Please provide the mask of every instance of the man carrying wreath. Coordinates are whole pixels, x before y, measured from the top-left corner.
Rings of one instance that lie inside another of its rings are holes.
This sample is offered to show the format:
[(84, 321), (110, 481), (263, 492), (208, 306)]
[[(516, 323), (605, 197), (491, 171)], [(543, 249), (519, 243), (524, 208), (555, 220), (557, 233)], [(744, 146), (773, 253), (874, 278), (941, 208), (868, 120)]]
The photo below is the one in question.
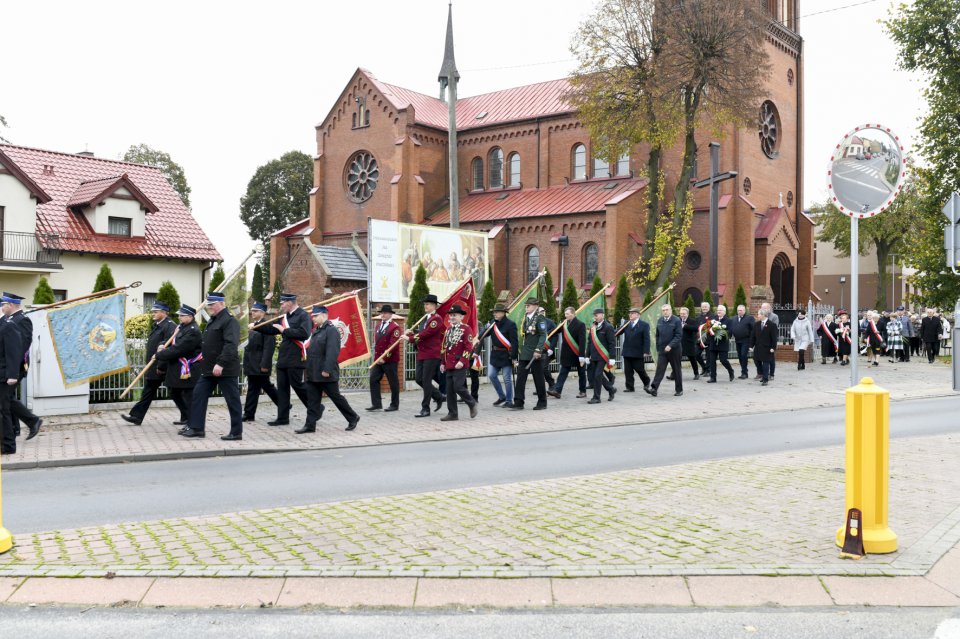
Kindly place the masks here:
[(710, 372), (708, 383), (716, 383), (717, 365), (718, 359), (727, 371), (731, 382), (734, 380), (734, 371), (728, 360), (729, 342), (729, 336), (732, 329), (732, 320), (726, 316), (726, 307), (722, 304), (717, 306), (717, 317), (708, 321), (707, 325), (701, 327), (701, 341), (706, 344), (708, 352), (708, 365)]

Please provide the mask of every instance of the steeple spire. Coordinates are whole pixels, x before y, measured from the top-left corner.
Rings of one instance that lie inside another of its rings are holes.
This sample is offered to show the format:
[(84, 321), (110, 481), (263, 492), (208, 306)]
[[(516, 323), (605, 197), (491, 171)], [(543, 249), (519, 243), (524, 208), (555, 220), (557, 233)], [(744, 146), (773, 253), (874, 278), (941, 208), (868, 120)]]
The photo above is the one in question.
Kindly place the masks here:
[(443, 63), (438, 77), (441, 87), (441, 100), (443, 97), (443, 92), (448, 86), (454, 82), (459, 81), (460, 75), (456, 67), (454, 49), (452, 18), (452, 1), (448, 8), (448, 20), (447, 24)]
[(457, 93), (457, 87), (460, 76), (455, 64), (453, 37), (452, 14), (452, 0), (449, 6), (444, 55), (444, 59), (438, 79), (440, 84), (440, 99), (448, 103), (448, 168), (449, 186), (450, 224), (451, 228), (459, 228), (459, 208), (456, 115)]

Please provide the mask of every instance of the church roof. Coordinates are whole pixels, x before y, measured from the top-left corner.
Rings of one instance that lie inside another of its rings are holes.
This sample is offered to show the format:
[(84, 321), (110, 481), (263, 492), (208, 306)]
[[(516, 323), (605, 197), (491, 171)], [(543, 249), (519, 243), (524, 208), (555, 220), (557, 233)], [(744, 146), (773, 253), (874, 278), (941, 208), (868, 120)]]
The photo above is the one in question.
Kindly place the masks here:
[(781, 207), (770, 207), (760, 221), (755, 230), (755, 239), (770, 240), (774, 238), (776, 231), (780, 228), (784, 229), (791, 244), (797, 246), (801, 245), (785, 208)]
[[(460, 223), (580, 213), (605, 211), (607, 206), (616, 204), (643, 189), (647, 184), (647, 179), (629, 179), (625, 180), (604, 180), (583, 182), (540, 189), (502, 190), (480, 193), (472, 193), (460, 199)], [(449, 205), (430, 218), (429, 224), (449, 224)]]
[(335, 279), (362, 281), (367, 282), (367, 265), (353, 248), (321, 244), (314, 247), (317, 254), (330, 276)]

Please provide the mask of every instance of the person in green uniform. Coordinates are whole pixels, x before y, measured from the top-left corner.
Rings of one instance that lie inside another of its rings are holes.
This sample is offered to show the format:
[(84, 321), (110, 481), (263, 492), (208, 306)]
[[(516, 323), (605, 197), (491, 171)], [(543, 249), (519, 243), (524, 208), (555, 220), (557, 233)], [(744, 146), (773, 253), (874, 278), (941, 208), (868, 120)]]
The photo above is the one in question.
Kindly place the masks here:
[(520, 330), (523, 341), (519, 352), (519, 356), (514, 404), (513, 409), (520, 410), (524, 409), (525, 393), (525, 386), (528, 375), (532, 373), (538, 401), (533, 410), (542, 410), (547, 408), (546, 389), (544, 374), (544, 350), (547, 337), (547, 329), (545, 317), (538, 313), (540, 302), (535, 298), (530, 297), (525, 304), (525, 313)]

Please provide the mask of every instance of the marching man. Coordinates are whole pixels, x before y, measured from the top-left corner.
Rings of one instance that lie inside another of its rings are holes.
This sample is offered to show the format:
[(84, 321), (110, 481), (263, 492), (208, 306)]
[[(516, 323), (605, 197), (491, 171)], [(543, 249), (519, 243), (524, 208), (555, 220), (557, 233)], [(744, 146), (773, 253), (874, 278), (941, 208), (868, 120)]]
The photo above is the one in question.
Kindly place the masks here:
[(611, 324), (605, 320), (605, 313), (602, 308), (598, 308), (593, 311), (594, 321), (590, 328), (587, 343), (587, 358), (590, 363), (590, 372), (589, 376), (593, 382), (593, 396), (587, 403), (592, 404), (600, 403), (601, 387), (609, 392), (608, 401), (612, 401), (617, 391), (613, 383), (606, 375), (607, 367), (611, 369), (616, 364), (613, 355), (615, 344), (614, 330)]
[(446, 397), (448, 412), (440, 421), (458, 421), (457, 395), (469, 406), (471, 419), (478, 415), (477, 402), (468, 391), (466, 385), (466, 377), (473, 353), (473, 336), (470, 327), (462, 323), (466, 312), (461, 306), (454, 304), (447, 313), (451, 323), (443, 338), (441, 372), (446, 372)]
[[(278, 393), (270, 378), (273, 365), (273, 357), (276, 347), (275, 337), (258, 331), (249, 331), (247, 345), (244, 351), (242, 364), (244, 372), (247, 377), (248, 386), (243, 413), (243, 422), (254, 422), (261, 391), (265, 392), (272, 402), (277, 405), (279, 401)], [(268, 307), (262, 302), (255, 302), (250, 311), (251, 324), (256, 324), (264, 320)]]
[(340, 372), (338, 360), (341, 347), (340, 334), (336, 327), (328, 321), (328, 310), (326, 306), (314, 305), (312, 309), (312, 320), (315, 327), (309, 341), (309, 355), (307, 361), (307, 376), (308, 408), (305, 426), (293, 432), (300, 434), (316, 432), (316, 423), (323, 413), (322, 399), (323, 393), (328, 396), (349, 424), (345, 430), (350, 431), (355, 429), (359, 421), (359, 417), (339, 390), (339, 376)]
[[(267, 422), (271, 426), (289, 425), (291, 405), (291, 387), (304, 405), (308, 403), (306, 388), (303, 381), (307, 358), (308, 341), (313, 327), (309, 314), (297, 305), (297, 295), (282, 292), (280, 298), (281, 311), (285, 314), (280, 322), (256, 329), (266, 335), (282, 335), (282, 340), (278, 350), (277, 369), (277, 384), (278, 396), (276, 420)], [(255, 326), (251, 322), (250, 329)]]
[(442, 319), (436, 312), (439, 302), (437, 297), (431, 293), (422, 299), (426, 314), (419, 324), (421, 328), (415, 333), (412, 329), (408, 329), (405, 334), (408, 341), (416, 345), (416, 365), (415, 378), (416, 382), (423, 390), (423, 398), (421, 404), (421, 410), (415, 417), (430, 417), (430, 403), (432, 399), (436, 404), (435, 410), (439, 410), (442, 403), (442, 394), (433, 384), (433, 380), (440, 366), (441, 360), (441, 347), (444, 331), (444, 324)]
[[(398, 366), (400, 359), (400, 348), (394, 348), (382, 362), (374, 365), (369, 374), (371, 405), (365, 410), (372, 411), (382, 410), (382, 400), (380, 390), (380, 382), (385, 375), (391, 390), (391, 402), (384, 412), (398, 411), (400, 388), (398, 374)], [(385, 304), (380, 308), (381, 320), (375, 334), (374, 361), (376, 361), (401, 338), (402, 332), (400, 327), (393, 320), (393, 310), (391, 305)]]

